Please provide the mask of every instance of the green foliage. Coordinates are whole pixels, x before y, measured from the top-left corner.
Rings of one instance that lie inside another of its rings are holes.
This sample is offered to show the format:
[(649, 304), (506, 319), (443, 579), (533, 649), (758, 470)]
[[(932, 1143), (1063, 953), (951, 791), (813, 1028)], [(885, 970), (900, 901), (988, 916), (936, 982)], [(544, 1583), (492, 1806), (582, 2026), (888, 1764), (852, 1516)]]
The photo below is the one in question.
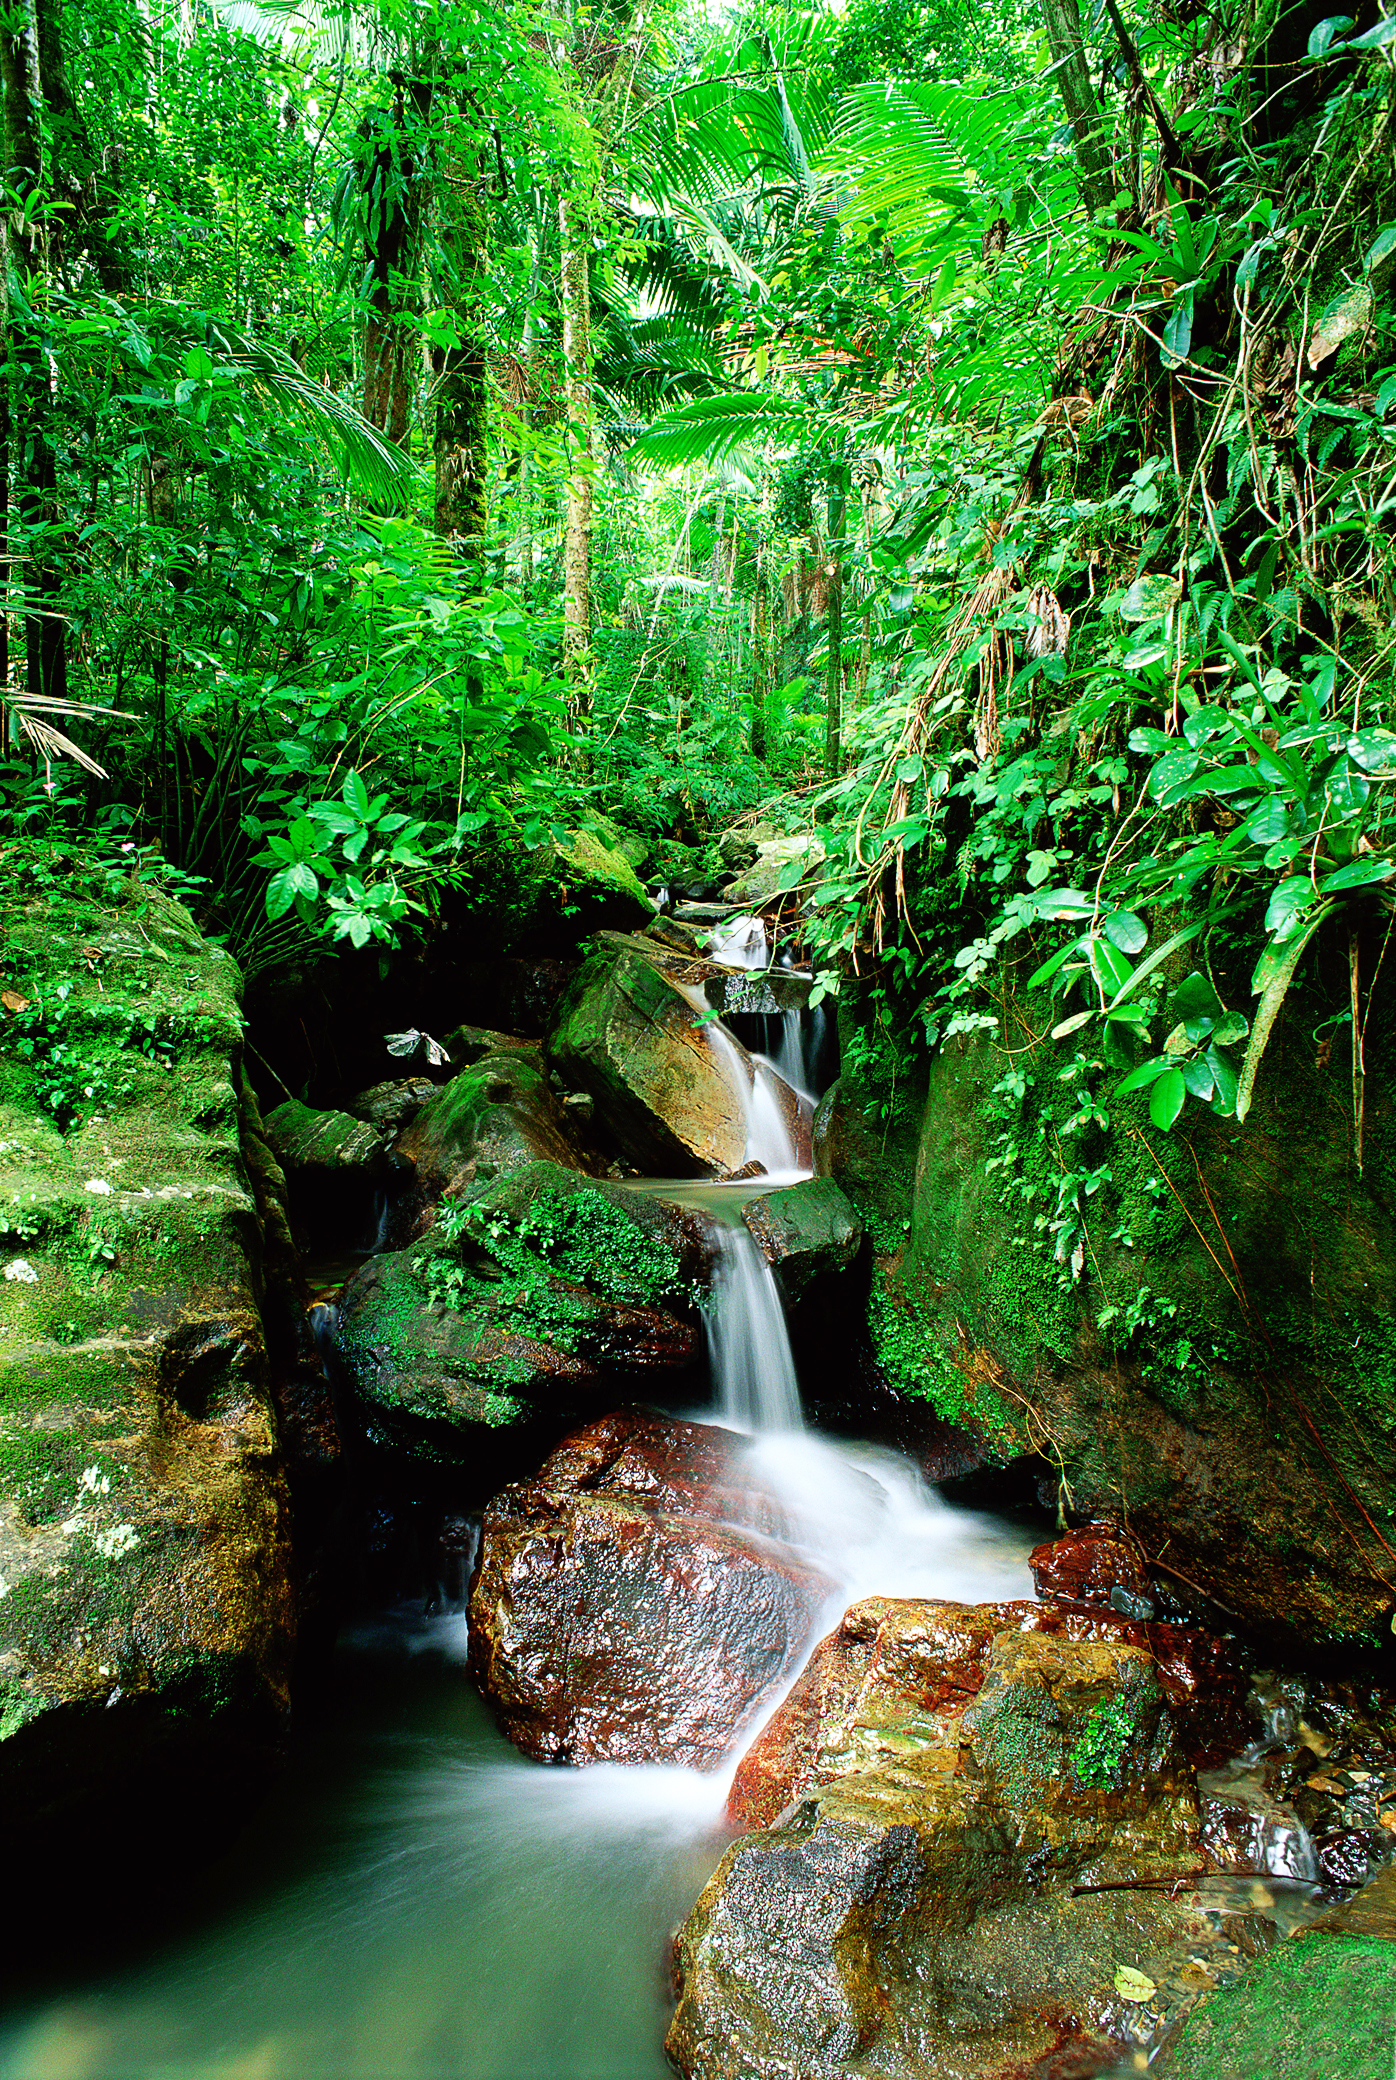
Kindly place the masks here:
[(1070, 1766), (1078, 1782), (1096, 1789), (1115, 1790), (1122, 1787), (1124, 1764), (1137, 1733), (1125, 1697), (1119, 1695), (1101, 1704), (1093, 1712), (1070, 1754)]

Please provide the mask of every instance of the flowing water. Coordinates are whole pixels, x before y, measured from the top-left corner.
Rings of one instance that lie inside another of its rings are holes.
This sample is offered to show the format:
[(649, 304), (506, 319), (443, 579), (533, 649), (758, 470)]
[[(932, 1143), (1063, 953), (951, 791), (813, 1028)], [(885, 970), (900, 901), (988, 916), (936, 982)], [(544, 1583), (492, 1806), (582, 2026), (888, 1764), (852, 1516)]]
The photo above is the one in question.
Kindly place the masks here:
[[(230, 1856), (183, 1883), (178, 1930), (155, 1935), (111, 1969), (33, 1991), (0, 2022), (0, 2080), (502, 2080), (661, 2080), (668, 2003), (665, 1938), (687, 1913), (725, 1845), (721, 1813), (737, 1758), (710, 1775), (665, 1767), (550, 1769), (526, 1762), (501, 1739), (464, 1673), (464, 1619), (425, 1619), (418, 1609), (391, 1612), (340, 1642), (330, 1700), (298, 1742), (292, 1768)], [(981, 1600), (1032, 1595), (1024, 1529), (949, 1508), (896, 1453), (835, 1443), (805, 1429), (777, 1284), (739, 1215), (748, 1187), (674, 1186), (673, 1191), (713, 1215), (719, 1262), (709, 1323), (716, 1421), (754, 1434), (757, 1469), (785, 1503), (789, 1535), (839, 1584), (809, 1642), (826, 1632), (849, 1602), (872, 1593)], [(97, 1840), (90, 1870), (74, 1876), (84, 1915), (110, 1916), (113, 1948), (123, 1938), (121, 1872), (103, 1867)], [(749, 1085), (734, 1045), (709, 1025), (720, 1059), (724, 1040), (754, 1146), (760, 1144), (761, 1076)], [(788, 1131), (776, 1168), (803, 1176)]]

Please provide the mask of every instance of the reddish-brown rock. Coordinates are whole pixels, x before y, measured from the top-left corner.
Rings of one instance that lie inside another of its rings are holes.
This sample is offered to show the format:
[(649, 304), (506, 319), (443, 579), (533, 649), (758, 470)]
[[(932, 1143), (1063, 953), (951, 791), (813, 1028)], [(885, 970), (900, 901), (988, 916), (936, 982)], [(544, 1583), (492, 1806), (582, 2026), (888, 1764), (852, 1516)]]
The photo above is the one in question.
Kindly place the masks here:
[(470, 1669), (510, 1739), (534, 1759), (555, 1762), (673, 1762), (704, 1769), (718, 1765), (744, 1718), (784, 1675), (805, 1643), (832, 1586), (792, 1550), (731, 1519), (738, 1508), (760, 1517), (775, 1505), (747, 1492), (746, 1441), (730, 1433), (635, 1414), (604, 1419), (559, 1447), (534, 1481), (504, 1490), (486, 1512), (470, 1608)]
[(1148, 1611), (1136, 1607), (1149, 1602), (1150, 1588), (1144, 1556), (1136, 1540), (1126, 1531), (1110, 1524), (1094, 1524), (1073, 1530), (1032, 1550), (1029, 1562), (1039, 1597), (1064, 1602), (1121, 1609), (1129, 1616), (1148, 1616)]

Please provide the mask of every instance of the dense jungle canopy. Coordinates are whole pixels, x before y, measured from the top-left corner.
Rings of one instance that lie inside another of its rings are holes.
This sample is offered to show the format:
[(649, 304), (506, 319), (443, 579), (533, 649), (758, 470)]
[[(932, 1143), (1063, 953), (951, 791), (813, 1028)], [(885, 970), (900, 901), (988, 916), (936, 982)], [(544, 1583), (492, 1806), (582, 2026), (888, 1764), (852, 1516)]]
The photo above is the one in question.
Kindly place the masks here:
[[(1108, 1171), (1106, 1091), (1144, 1090), (1155, 1130), (1198, 1107), (1243, 1119), (1282, 1000), (1305, 959), (1333, 970), (1314, 1044), (1350, 1067), (1354, 1152), (1362, 1166), (1366, 1027), (1389, 928), (1393, 846), (1391, 514), (1396, 493), (1396, 196), (1391, 125), (1396, 19), (1251, 0), (990, 0), (719, 8), (291, 0), (15, 0), (4, 23), (6, 378), (0, 398), (4, 563), (0, 828), (12, 877), (58, 842), (117, 877), (160, 874), (253, 975), (354, 948), (420, 942), (463, 897), (485, 948), (526, 936), (527, 861), (578, 828), (631, 833), (655, 875), (695, 887), (721, 873), (714, 842), (744, 819), (819, 837), (783, 869), (825, 992), (862, 1006), (853, 1057), (887, 1093), (951, 1035), (995, 1030), (1007, 1052), (1001, 1161), (1067, 1282), (1088, 1274), (1085, 1208)], [(1036, 1044), (1066, 1040), (1046, 1181), (1024, 1182), (1019, 1135)]]

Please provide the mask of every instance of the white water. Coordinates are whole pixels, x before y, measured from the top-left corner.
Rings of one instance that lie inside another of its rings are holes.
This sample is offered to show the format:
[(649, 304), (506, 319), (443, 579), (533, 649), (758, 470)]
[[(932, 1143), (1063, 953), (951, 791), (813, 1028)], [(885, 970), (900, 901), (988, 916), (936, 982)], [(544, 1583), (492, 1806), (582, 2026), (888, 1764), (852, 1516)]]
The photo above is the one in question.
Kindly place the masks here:
[(794, 1362), (773, 1271), (744, 1224), (719, 1221), (711, 1227), (718, 1251), (706, 1327), (717, 1410), (722, 1424), (746, 1431), (782, 1432), (803, 1430), (803, 1417)]
[(747, 1058), (719, 1020), (714, 1019), (701, 985), (676, 983), (672, 985), (700, 1016), (704, 1041), (716, 1059), (740, 1111), (746, 1130), (743, 1163), (759, 1162), (770, 1177), (791, 1181), (809, 1175), (808, 1166), (801, 1166), (799, 1154), (780, 1095), (780, 1085), (766, 1064), (754, 1060), (749, 1071)]
[(720, 964), (748, 971), (764, 969), (769, 966), (770, 953), (763, 921), (759, 916), (744, 915), (729, 920), (709, 934), (706, 947), (709, 958)]
[[(342, 1645), (337, 1662), (339, 1690), (291, 1776), (222, 1866), (185, 1882), (179, 1925), (121, 1968), (30, 1993), (0, 2026), (0, 2080), (663, 2080), (668, 1999), (662, 1969), (664, 1938), (694, 1902), (723, 1848), (721, 1816), (740, 1755), (799, 1673), (791, 1667), (717, 1772), (661, 1767), (552, 1769), (527, 1763), (503, 1743), (463, 1678), (464, 1621), (397, 1613)], [(949, 1508), (897, 1453), (830, 1441), (805, 1429), (778, 1287), (748, 1229), (725, 1226), (711, 1333), (716, 1420), (754, 1434), (753, 1471), (784, 1504), (785, 1533), (837, 1586), (812, 1630), (806, 1654), (851, 1602), (873, 1594), (981, 1601), (1031, 1596), (1027, 1531)], [(105, 1872), (94, 1849), (101, 1910), (120, 1913), (120, 1878)], [(691, 1197), (739, 1214), (743, 1189), (705, 1186)], [(745, 1084), (740, 1057), (728, 1040), (735, 1088)]]

